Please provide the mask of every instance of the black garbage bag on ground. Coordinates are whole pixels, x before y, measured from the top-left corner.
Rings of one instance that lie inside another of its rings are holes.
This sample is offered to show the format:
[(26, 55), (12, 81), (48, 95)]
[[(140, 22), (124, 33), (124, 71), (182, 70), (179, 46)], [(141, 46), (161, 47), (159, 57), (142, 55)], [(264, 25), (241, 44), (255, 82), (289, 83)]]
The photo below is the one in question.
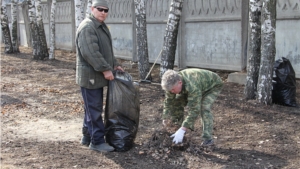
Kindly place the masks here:
[(287, 58), (282, 57), (282, 59), (279, 59), (275, 61), (274, 67), (273, 86), (272, 95), (272, 99), (273, 103), (282, 105), (286, 106), (297, 107), (296, 96), (296, 81), (295, 72), (290, 62)]
[(114, 73), (115, 79), (109, 82), (107, 96), (105, 111), (105, 117), (104, 121), (105, 123), (106, 133), (105, 137), (107, 143), (114, 147), (116, 151), (126, 151), (132, 148), (138, 129), (139, 122), (140, 108), (139, 94), (138, 83), (132, 82), (132, 78), (127, 72), (115, 71)]

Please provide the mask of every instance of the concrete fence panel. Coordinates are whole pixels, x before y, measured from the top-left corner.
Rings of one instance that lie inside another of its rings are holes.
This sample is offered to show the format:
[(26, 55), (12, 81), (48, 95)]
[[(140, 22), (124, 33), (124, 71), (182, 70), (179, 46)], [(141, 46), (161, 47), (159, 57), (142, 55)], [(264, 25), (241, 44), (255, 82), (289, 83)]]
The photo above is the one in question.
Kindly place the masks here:
[[(246, 68), (247, 60), (247, 43), (248, 21), (248, 6), (249, 0), (185, 0), (183, 3), (183, 9), (179, 29), (175, 64), (182, 68), (187, 67), (194, 67), (235, 71), (240, 71)], [(296, 77), (300, 79), (300, 30), (300, 0), (277, 0), (277, 6), (276, 39), (276, 59), (283, 57), (289, 58), (296, 72)], [(135, 16), (133, 0), (108, 0), (110, 11), (106, 22), (112, 34), (114, 50), (116, 57), (130, 60), (137, 61), (136, 50), (136, 33)], [(164, 37), (171, 0), (148, 0), (146, 5), (147, 29), (149, 56), (150, 62), (153, 62), (159, 54), (163, 46)], [(59, 0), (57, 2), (56, 17), (56, 49), (75, 50), (75, 23), (74, 0)], [(30, 32), (26, 23), (28, 20), (26, 15), (27, 11), (22, 2), (19, 5), (18, 16), (20, 44), (24, 46), (31, 46)], [(43, 1), (42, 5), (44, 26), (47, 40), (49, 43), (49, 26), (51, 1)], [(9, 20), (11, 20), (10, 11), (10, 4), (8, 3), (7, 8)]]

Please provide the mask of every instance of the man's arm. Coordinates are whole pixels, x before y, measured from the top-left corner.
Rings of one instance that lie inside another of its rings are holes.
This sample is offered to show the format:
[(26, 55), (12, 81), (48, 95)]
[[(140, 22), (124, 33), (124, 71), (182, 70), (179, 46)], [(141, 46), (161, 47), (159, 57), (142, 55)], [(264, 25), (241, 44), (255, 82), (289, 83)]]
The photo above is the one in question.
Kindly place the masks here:
[(187, 106), (189, 107), (189, 110), (187, 115), (185, 119), (182, 124), (182, 127), (188, 128), (192, 130), (194, 130), (194, 124), (201, 111), (201, 104), (202, 96), (202, 92), (198, 91), (197, 92), (189, 93)]
[(172, 115), (173, 106), (174, 100), (176, 96), (176, 95), (169, 92), (165, 92), (165, 98), (164, 102), (163, 111), (162, 118), (164, 119), (169, 118), (170, 115)]

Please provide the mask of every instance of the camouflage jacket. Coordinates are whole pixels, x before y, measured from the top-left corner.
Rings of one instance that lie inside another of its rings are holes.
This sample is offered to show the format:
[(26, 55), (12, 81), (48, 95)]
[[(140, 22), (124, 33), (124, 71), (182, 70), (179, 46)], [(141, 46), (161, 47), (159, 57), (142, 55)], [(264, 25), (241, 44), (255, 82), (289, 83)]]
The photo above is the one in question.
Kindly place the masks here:
[[(176, 98), (178, 98), (182, 95), (184, 95), (186, 106), (188, 106), (188, 113), (185, 119), (183, 121), (181, 126), (194, 130), (194, 124), (197, 118), (201, 111), (201, 101), (204, 94), (215, 87), (223, 85), (222, 79), (215, 73), (207, 70), (192, 68), (188, 68), (190, 69), (185, 69), (179, 72), (182, 78), (182, 91), (178, 94), (173, 94), (169, 92), (166, 92), (164, 103), (163, 116), (164, 119), (172, 115), (172, 113), (177, 111), (178, 106), (176, 103), (174, 104)], [(183, 109), (179, 109), (182, 111), (180, 113), (184, 114)]]

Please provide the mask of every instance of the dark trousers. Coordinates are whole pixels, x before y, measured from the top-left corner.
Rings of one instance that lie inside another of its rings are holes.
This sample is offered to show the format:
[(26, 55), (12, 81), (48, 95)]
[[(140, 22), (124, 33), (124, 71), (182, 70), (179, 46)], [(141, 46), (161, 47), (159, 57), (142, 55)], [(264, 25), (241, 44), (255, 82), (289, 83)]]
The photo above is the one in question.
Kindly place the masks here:
[(92, 144), (96, 145), (100, 144), (105, 143), (104, 134), (105, 136), (105, 130), (103, 121), (102, 117), (103, 105), (103, 88), (95, 89), (89, 89), (81, 87), (81, 91), (84, 102), (84, 107), (85, 113), (84, 117), (83, 128), (87, 128), (88, 129), (88, 133), (82, 133), (86, 136), (90, 136)]

